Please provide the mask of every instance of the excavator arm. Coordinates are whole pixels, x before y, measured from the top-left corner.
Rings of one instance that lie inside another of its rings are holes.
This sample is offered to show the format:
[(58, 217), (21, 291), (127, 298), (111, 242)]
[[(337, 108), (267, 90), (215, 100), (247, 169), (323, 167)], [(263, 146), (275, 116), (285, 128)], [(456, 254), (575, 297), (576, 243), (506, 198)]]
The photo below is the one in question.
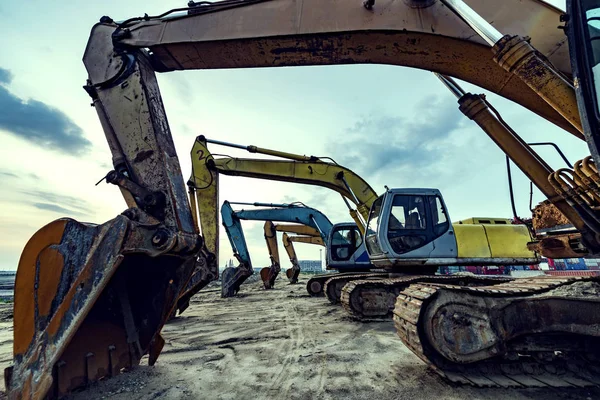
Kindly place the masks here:
[(239, 263), (238, 268), (227, 268), (223, 271), (222, 278), (222, 297), (230, 297), (236, 294), (239, 290), (242, 283), (253, 274), (253, 270), (250, 256), (242, 228), (240, 219), (231, 207), (229, 202), (225, 201), (221, 208), (222, 223), (225, 229), (235, 257)]
[[(264, 232), (264, 236), (269, 254), (271, 262), (271, 266), (269, 268), (265, 268), (266, 272), (266, 276), (263, 276), (263, 270), (261, 270), (261, 278), (269, 288), (273, 286), (274, 282), (274, 278), (272, 278), (268, 275), (275, 275), (279, 273), (281, 267), (279, 253), (277, 243), (277, 235), (276, 231), (275, 226), (272, 221), (266, 221), (263, 228)], [(269, 274), (269, 271), (273, 271), (273, 274)]]
[[(218, 188), (219, 176), (216, 172), (203, 168), (195, 168), (192, 164), (191, 178), (187, 181), (188, 192), (192, 210), (192, 216), (196, 231), (201, 230), (206, 255), (203, 260), (198, 260), (195, 270), (185, 287), (180, 294), (177, 304), (177, 309), (180, 315), (188, 307), (191, 297), (212, 281), (218, 279), (219, 275), (218, 265), (219, 253), (219, 195)], [(192, 159), (194, 154), (192, 150)]]
[[(252, 264), (243, 233), (240, 220), (254, 220), (292, 222), (307, 225), (318, 232), (325, 241), (332, 230), (333, 225), (327, 217), (319, 211), (308, 207), (291, 204), (249, 203), (231, 203), (225, 200), (220, 210), (226, 230), (235, 256), (240, 263), (238, 267), (224, 269), (222, 276), (222, 297), (229, 297), (235, 295), (239, 290), (241, 285), (253, 272)], [(261, 276), (266, 289), (271, 289), (280, 270), (280, 263), (272, 263), (271, 267), (261, 269)], [(234, 211), (230, 204), (243, 204), (266, 208)]]
[(325, 244), (321, 237), (315, 236), (290, 236), (286, 233), (284, 233), (282, 239), (283, 244), (292, 265), (292, 268), (288, 269), (286, 272), (287, 277), (292, 281), (297, 282), (297, 279), (300, 272), (300, 267), (294, 247), (292, 242), (298, 242), (312, 244), (317, 244), (325, 247)]
[[(292, 236), (299, 238), (313, 239), (324, 245), (324, 243), (319, 231), (307, 225), (273, 224), (272, 221), (266, 221), (264, 227), (265, 235), (270, 254), (276, 254), (277, 258), (276, 261), (278, 266), (280, 266), (280, 262), (277, 244), (276, 241), (276, 231), (284, 232), (283, 239), (283, 243), (292, 264), (292, 268), (286, 270), (286, 275), (291, 283), (293, 284), (297, 283), (300, 268), (296, 258), (292, 243), (287, 241), (288, 236), (287, 233), (296, 233), (300, 235), (309, 235), (307, 236)], [(292, 258), (291, 254), (295, 255)]]

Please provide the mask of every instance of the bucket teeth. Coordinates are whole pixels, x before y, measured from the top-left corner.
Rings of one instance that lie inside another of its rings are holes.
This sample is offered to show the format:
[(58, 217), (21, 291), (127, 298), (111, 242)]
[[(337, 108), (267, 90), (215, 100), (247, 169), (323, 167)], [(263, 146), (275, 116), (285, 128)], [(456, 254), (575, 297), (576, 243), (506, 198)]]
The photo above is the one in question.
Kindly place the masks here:
[[(162, 347), (158, 334), (174, 307), (178, 295), (191, 274), (201, 243), (199, 235), (177, 232), (160, 225), (147, 225), (132, 221), (125, 216), (121, 215), (101, 225), (84, 224), (68, 218), (56, 220), (36, 232), (26, 245), (20, 260), (15, 283), (14, 318), (14, 365), (4, 371), (8, 397), (12, 399), (27, 399), (58, 398), (104, 377), (110, 377), (139, 364), (141, 357), (151, 349), (154, 362)], [(154, 240), (159, 233), (162, 240)]]

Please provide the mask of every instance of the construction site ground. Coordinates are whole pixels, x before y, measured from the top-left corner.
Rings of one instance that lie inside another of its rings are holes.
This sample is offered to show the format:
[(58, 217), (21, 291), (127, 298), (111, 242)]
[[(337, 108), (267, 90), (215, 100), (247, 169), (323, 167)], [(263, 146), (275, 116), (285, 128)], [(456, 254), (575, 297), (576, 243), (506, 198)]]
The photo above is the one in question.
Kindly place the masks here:
[[(86, 390), (70, 396), (71, 400), (198, 399), (432, 399), (600, 399), (600, 389), (523, 389), (477, 388), (450, 384), (429, 370), (424, 363), (409, 351), (396, 336), (392, 322), (360, 323), (348, 318), (341, 306), (332, 305), (324, 298), (311, 298), (304, 289), (309, 276), (301, 274), (299, 284), (289, 285), (282, 275), (277, 281), (275, 289), (266, 292), (256, 278), (244, 285), (237, 297), (224, 299), (220, 297), (220, 289), (214, 285), (195, 296), (189, 308), (183, 315), (168, 323), (162, 333), (166, 342), (159, 360), (150, 368), (145, 357), (141, 366), (116, 378), (97, 383)], [(2, 370), (11, 363), (12, 340), (12, 304), (0, 304), (0, 366)]]

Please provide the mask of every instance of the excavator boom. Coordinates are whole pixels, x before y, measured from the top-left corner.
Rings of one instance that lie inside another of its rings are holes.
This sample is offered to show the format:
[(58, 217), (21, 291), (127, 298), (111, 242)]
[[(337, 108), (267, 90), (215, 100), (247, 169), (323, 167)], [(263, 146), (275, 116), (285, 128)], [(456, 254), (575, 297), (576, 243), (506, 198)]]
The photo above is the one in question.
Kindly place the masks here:
[(286, 235), (287, 239), (290, 243), (293, 242), (303, 243), (308, 244), (312, 244), (316, 245), (325, 246), (324, 242), (323, 241), (320, 237), (310, 236), (304, 236), (294, 235), (290, 236)]
[[(505, 70), (492, 59), (489, 45), (464, 20), (449, 9), (447, 1), (413, 0), (402, 1), (380, 0), (370, 8), (349, 0), (328, 1), (304, 0), (299, 3), (289, 0), (230, 0), (216, 3), (199, 2), (186, 9), (173, 10), (156, 17), (132, 18), (118, 25), (113, 22), (97, 25), (91, 35), (100, 36), (105, 28), (119, 46), (137, 48), (150, 48), (157, 70), (162, 71), (197, 69), (376, 63), (406, 66), (434, 71), (470, 82), (516, 102), (576, 135), (581, 134), (526, 84)], [(486, 0), (470, 0), (469, 4), (485, 21), (493, 21), (497, 30), (531, 38), (531, 44), (563, 74), (570, 77), (571, 71), (567, 44), (563, 32), (556, 29), (561, 13), (559, 9), (539, 0), (505, 0), (501, 7)]]
[[(276, 232), (281, 232), (294, 233), (298, 235), (308, 236), (313, 237), (321, 237), (321, 233), (316, 229), (306, 225), (296, 224), (284, 224), (278, 223), (273, 225)], [(266, 225), (268, 221), (264, 224)]]

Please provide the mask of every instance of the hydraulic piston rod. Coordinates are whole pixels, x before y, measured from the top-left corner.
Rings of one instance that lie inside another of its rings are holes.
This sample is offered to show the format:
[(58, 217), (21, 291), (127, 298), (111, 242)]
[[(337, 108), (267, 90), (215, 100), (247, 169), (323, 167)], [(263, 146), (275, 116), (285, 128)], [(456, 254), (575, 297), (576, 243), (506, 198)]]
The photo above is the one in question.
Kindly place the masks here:
[(458, 15), (491, 46), (493, 46), (504, 36), (500, 32), (484, 19), (465, 3), (461, 0), (440, 0), (449, 8)]
[(484, 96), (465, 93), (452, 78), (439, 74), (435, 74), (453, 93), (458, 98), (459, 108), (466, 116), (475, 121), (502, 150), (577, 229), (581, 234), (586, 244), (594, 248), (597, 242), (592, 230), (598, 232), (598, 225), (592, 216), (588, 215), (586, 210), (574, 203), (563, 198), (547, 178), (554, 172), (521, 137), (496, 116), (492, 112)]
[(313, 156), (309, 156), (301, 155), (274, 150), (262, 148), (252, 145), (246, 146), (212, 139), (208, 139), (202, 136), (201, 137), (208, 143), (217, 144), (219, 145), (246, 150), (251, 153), (255, 153), (275, 156), (292, 160), (301, 161), (309, 161), (313, 162), (318, 160), (318, 158)]
[(573, 85), (562, 77), (557, 71), (529, 42), (529, 38), (507, 35), (503, 35), (488, 22), (480, 16), (462, 0), (441, 0), (444, 4), (463, 20), (492, 47), (495, 61), (507, 71), (513, 73), (522, 80), (579, 131), (578, 138), (585, 140), (577, 103), (575, 92)]

